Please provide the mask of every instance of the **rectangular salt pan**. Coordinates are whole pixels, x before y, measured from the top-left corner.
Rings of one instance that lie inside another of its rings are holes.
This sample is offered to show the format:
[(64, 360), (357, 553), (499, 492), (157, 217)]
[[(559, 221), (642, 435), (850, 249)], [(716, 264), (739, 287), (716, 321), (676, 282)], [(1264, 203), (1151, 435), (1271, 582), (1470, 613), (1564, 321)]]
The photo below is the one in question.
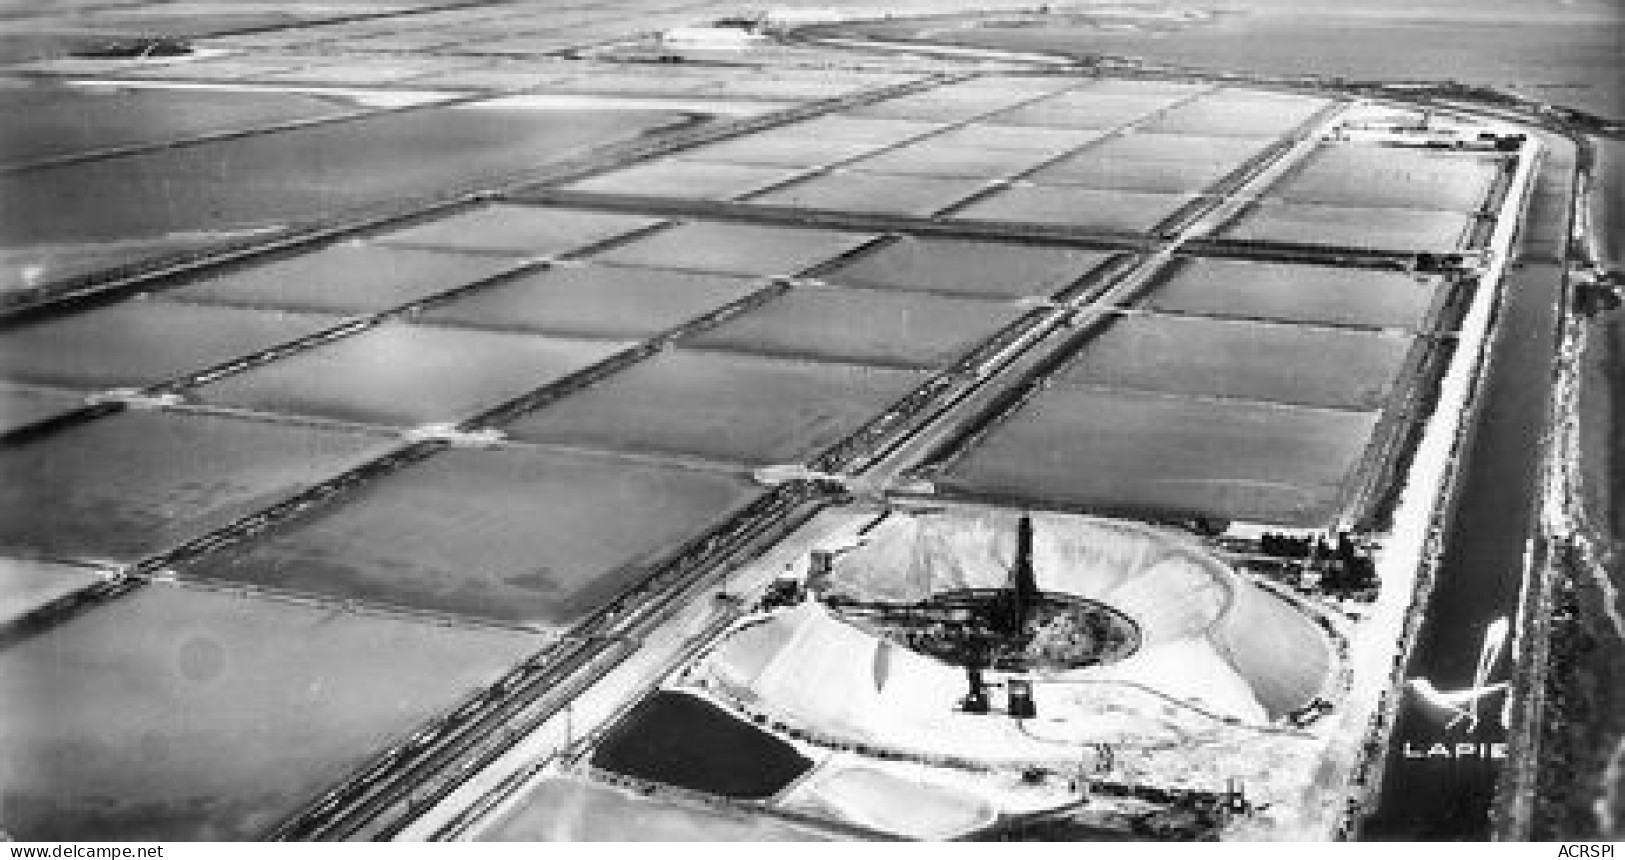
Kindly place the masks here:
[(195, 567), (198, 575), (349, 600), (549, 628), (567, 628), (638, 582), (658, 563), (757, 496), (760, 491), (744, 477), (602, 457), (510, 448), (490, 450), (453, 449), (363, 485), (337, 502)]
[(1357, 206), (1445, 209), (1463, 212), (1475, 212), (1485, 201), (1501, 164), (1480, 154), (1440, 152), (1412, 148), (1343, 144), (1322, 146), (1313, 153), (1305, 164), (1269, 190), (1269, 195), (1292, 201)]
[(1375, 414), (1195, 399), (1151, 393), (1117, 392), (1057, 386), (1047, 389), (998, 426), (937, 480), (939, 487), (1020, 502), (1079, 508), (1096, 512), (1207, 517), (1303, 527), (1324, 527), (1335, 516), (1341, 493), (1376, 424)]
[(735, 276), (608, 265), (569, 265), (554, 267), (470, 293), (424, 312), (419, 319), (477, 326), (602, 337), (641, 338), (666, 330), (726, 306), (764, 287), (763, 281)]
[(405, 426), (459, 421), (596, 363), (632, 345), (628, 340), (571, 340), (535, 335), (389, 323), (219, 380), (197, 390), (196, 395), (205, 402), (278, 413), (318, 416), (350, 421)]
[(681, 153), (679, 158), (713, 162), (806, 168), (856, 157), (873, 150), (876, 145), (862, 142), (762, 135), (756, 135), (713, 144)]
[(373, 237), (380, 243), (418, 245), (463, 250), (536, 255), (565, 253), (658, 224), (658, 219), (635, 215), (507, 204), (492, 204), (458, 212), (427, 222)]
[(0, 546), (20, 553), (69, 559), (131, 561), (162, 551), (265, 508), (303, 488), (339, 474), (390, 447), (388, 440), (291, 425), (136, 410), (88, 422), (0, 451), (0, 517)]
[(1436, 279), (1399, 272), (1338, 267), (1240, 261), (1205, 258), (1185, 261), (1164, 275), (1143, 301), (1148, 307), (1225, 317), (1237, 317), (1413, 329), (1425, 328), (1429, 311), (1442, 288)]
[(822, 175), (750, 198), (750, 202), (781, 206), (795, 206), (813, 209), (888, 214), (917, 217), (929, 217), (976, 194), (986, 186), (986, 182), (975, 178), (900, 175), (859, 172), (853, 170)]
[(965, 353), (1022, 314), (1024, 309), (1012, 303), (877, 290), (804, 288), (790, 292), (761, 307), (688, 339), (684, 345), (907, 367), (941, 366)]
[(146, 386), (180, 377), (336, 326), (341, 320), (333, 316), (152, 301), (132, 301), (21, 325), (0, 334), (0, 378), (86, 389)]
[(0, 795), (6, 798), (5, 830), (24, 840), (239, 840), (259, 838), (374, 757), (541, 647), (536, 638), (510, 632), (450, 627), (355, 615), (327, 607), (155, 584), (80, 614), (0, 650)]
[(870, 235), (847, 232), (712, 222), (693, 222), (672, 227), (594, 255), (591, 259), (651, 267), (757, 275), (794, 276), (861, 246), (871, 239)]
[(1072, 185), (1107, 190), (1166, 193), (1198, 193), (1210, 187), (1232, 170), (1232, 165), (1221, 162), (1135, 160), (1106, 156), (1087, 150), (1080, 154), (1045, 167), (1028, 177), (1035, 185)]
[(1045, 224), (1123, 232), (1143, 233), (1151, 230), (1193, 199), (1193, 195), (1103, 190), (1058, 186), (1030, 186), (1009, 188), (978, 200), (952, 213), (951, 218), (969, 220)]
[(1220, 234), (1226, 237), (1253, 241), (1276, 242), (1408, 252), (1415, 251), (1446, 252), (1460, 249), (1468, 240), (1475, 220), (1471, 214), (1442, 210), (1422, 209), (1349, 207), (1266, 201), (1247, 211)]
[(932, 140), (892, 150), (849, 164), (850, 169), (867, 172), (927, 176), (970, 177), (989, 179), (1010, 176), (1027, 171), (1050, 157), (1042, 151), (941, 145)]
[(512, 438), (637, 452), (687, 455), (754, 466), (802, 462), (846, 437), (926, 380), (924, 373), (900, 369), (693, 350), (670, 350), (653, 357), (512, 423), (504, 429)]
[(1413, 338), (1387, 333), (1191, 317), (1145, 315), (1105, 320), (1103, 330), (1082, 349), (1060, 378), (1083, 383), (1219, 397), (1358, 410), (1378, 409), (1392, 390)]
[(1111, 256), (1107, 253), (1080, 249), (1007, 243), (906, 237), (865, 253), (823, 275), (822, 279), (832, 284), (920, 290), (992, 297), (1048, 296), (1071, 285)]
[(798, 171), (791, 168), (667, 159), (604, 173), (571, 183), (565, 187), (572, 190), (612, 194), (710, 200), (730, 200), (784, 181), (794, 176)]
[(478, 282), (516, 266), (517, 260), (387, 247), (357, 243), (344, 243), (301, 255), (236, 269), (213, 278), (164, 292), (164, 297), (199, 302), (349, 314), (380, 312)]

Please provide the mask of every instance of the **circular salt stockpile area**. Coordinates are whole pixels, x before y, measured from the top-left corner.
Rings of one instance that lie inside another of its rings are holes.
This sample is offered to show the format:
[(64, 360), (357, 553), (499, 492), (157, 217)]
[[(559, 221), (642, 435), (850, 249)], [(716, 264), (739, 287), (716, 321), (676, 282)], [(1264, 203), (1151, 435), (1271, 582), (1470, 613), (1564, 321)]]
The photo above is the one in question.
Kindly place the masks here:
[[(1076, 516), (1034, 514), (1034, 572), (1040, 590), (1098, 601), (1120, 611), (1138, 626), (1143, 650), (1121, 664), (1089, 671), (1119, 675), (1160, 690), (1175, 679), (1165, 672), (1150, 672), (1143, 678), (1134, 670), (1177, 643), (1179, 652), (1211, 652), (1220, 658), (1216, 663), (1240, 679), (1271, 720), (1310, 703), (1322, 687), (1330, 667), (1330, 648), (1319, 628), (1293, 607), (1243, 578), (1190, 540), (1146, 526)], [(1015, 557), (1016, 514), (896, 516), (875, 529), (869, 542), (839, 558), (832, 573), (832, 593), (857, 600), (911, 603), (959, 589), (1001, 587), (1008, 581)]]
[[(955, 708), (966, 687), (963, 669), (880, 638), (813, 602), (737, 630), (708, 658), (703, 674), (740, 705), (822, 738), (915, 753), (1004, 760), (1060, 752), (1054, 743), (1075, 743), (1125, 734), (1172, 739), (1213, 727), (1219, 718), (1255, 724), (1276, 720), (1310, 703), (1324, 687), (1332, 665), (1332, 646), (1310, 617), (1235, 573), (1189, 539), (1149, 527), (1077, 516), (1035, 515), (1033, 565), (1040, 590), (1100, 602), (1128, 617), (1140, 630), (1140, 650), (1116, 662), (1034, 676), (1041, 717), (1024, 733), (1008, 720), (962, 714)], [(872, 531), (867, 542), (837, 558), (828, 587), (829, 595), (854, 601), (914, 604), (951, 591), (1004, 587), (1015, 558), (1015, 514), (894, 516)]]

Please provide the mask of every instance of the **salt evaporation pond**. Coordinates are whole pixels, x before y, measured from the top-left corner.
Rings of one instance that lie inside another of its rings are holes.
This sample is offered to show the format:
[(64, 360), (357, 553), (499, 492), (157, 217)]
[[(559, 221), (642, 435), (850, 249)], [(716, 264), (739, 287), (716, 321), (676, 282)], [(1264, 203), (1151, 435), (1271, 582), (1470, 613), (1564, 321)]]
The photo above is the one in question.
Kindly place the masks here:
[(510, 204), (488, 204), (460, 210), (426, 221), (376, 234), (371, 238), (379, 243), (473, 252), (506, 253), (525, 256), (558, 254), (572, 251), (655, 225), (659, 219), (637, 215)]
[(582, 454), (535, 451), (519, 447), (490, 450), (454, 449), (358, 486), (338, 501), (276, 529), (252, 543), (221, 552), (192, 567), (198, 576), (345, 599), (552, 628), (566, 628), (646, 576), (655, 565), (710, 527), (757, 497), (761, 491), (745, 477)]
[(845, 168), (867, 173), (991, 179), (1009, 176), (1027, 171), (1051, 157), (1052, 153), (1037, 149), (996, 149), (941, 143), (932, 138), (924, 142), (912, 144), (848, 164)]
[(479, 327), (610, 338), (643, 338), (659, 333), (733, 303), (765, 287), (763, 281), (736, 276), (624, 266), (574, 265), (552, 267), (469, 293), (423, 312), (419, 319)]
[(316, 416), (366, 423), (407, 426), (460, 421), (585, 368), (631, 346), (629, 341), (568, 339), (536, 335), (388, 322), (360, 333), (293, 354), (202, 386), (193, 395), (205, 402), (279, 413)]
[(1191, 515), (1298, 526), (1325, 526), (1335, 514), (1343, 490), (1377, 421), (1374, 414), (1236, 401), (1204, 400), (1156, 393), (1086, 389), (1058, 384), (1043, 391), (975, 444), (935, 480), (940, 491), (1006, 500), (1118, 513)]
[(912, 370), (697, 350), (668, 350), (507, 425), (505, 432), (518, 439), (651, 453), (679, 454), (752, 465), (801, 462), (844, 438), (925, 380), (926, 374)]
[(1474, 215), (1456, 211), (1412, 208), (1339, 206), (1266, 200), (1254, 205), (1219, 232), (1223, 237), (1254, 241), (1401, 251), (1448, 252), (1463, 248), (1475, 223)]
[(1195, 199), (1193, 195), (1105, 190), (1067, 186), (1017, 186), (993, 193), (954, 211), (950, 217), (955, 219), (1046, 224), (1109, 231), (1142, 233), (1151, 230), (1183, 206)]
[(1012, 303), (901, 292), (857, 289), (806, 288), (794, 290), (754, 310), (685, 340), (685, 346), (720, 348), (905, 367), (930, 367), (949, 362), (1021, 315), (1024, 309)]
[(130, 411), (83, 423), (0, 451), (0, 548), (26, 554), (69, 559), (131, 561), (175, 546), (270, 505), (301, 488), (336, 475), (388, 447), (388, 440), (291, 425), (154, 411)]
[(432, 625), (344, 612), (333, 608), (153, 583), (0, 649), (0, 796), (9, 835), (26, 840), (239, 840), (259, 837), (378, 753), (504, 672), (540, 646), (535, 637), (508, 632)]
[(0, 332), (0, 379), (86, 389), (145, 386), (181, 378), (231, 360), (336, 326), (341, 320), (335, 316), (151, 301), (130, 302), (12, 325)]
[(1188, 258), (1161, 273), (1142, 301), (1149, 308), (1215, 316), (1420, 330), (1426, 327), (1429, 313), (1444, 288), (1438, 279), (1398, 272), (1341, 267), (1199, 258)]
[(593, 255), (590, 259), (653, 267), (753, 275), (792, 276), (857, 248), (872, 240), (870, 235), (850, 232), (712, 222), (692, 222), (671, 227)]
[(1050, 295), (1072, 285), (1111, 257), (1111, 253), (1072, 248), (915, 237), (909, 236), (884, 245), (821, 275), (822, 280), (834, 284), (876, 288), (910, 289), (961, 295), (1012, 298)]
[(1390, 333), (1196, 317), (1139, 315), (1112, 319), (1058, 377), (1069, 382), (1355, 410), (1377, 410), (1397, 383), (1400, 368), (1414, 341), (1411, 337)]
[(255, 264), (163, 292), (164, 299), (341, 314), (375, 313), (404, 305), (495, 276), (517, 264), (512, 258), (460, 255), (347, 242), (291, 257)]
[(152, 254), (172, 251), (177, 237), (197, 237), (203, 244), (230, 240), (244, 228), (276, 228), (315, 221), (341, 211), (429, 195), (532, 167), (600, 145), (689, 123), (689, 115), (664, 111), (426, 107), (338, 122), (33, 170), (0, 176), (0, 195), (14, 211), (29, 212), (31, 217), (7, 219), (0, 229), (0, 245), (20, 256), (15, 265), (59, 266), (62, 249), (107, 242), (143, 243)]
[(0, 140), (0, 165), (12, 165), (115, 148), (162, 143), (206, 134), (252, 129), (276, 124), (360, 112), (363, 108), (352, 100), (315, 94), (266, 91), (135, 88), (112, 86), (58, 86), (38, 84), (20, 89), (0, 89), (0, 111), (8, 115), (8, 131)]
[(920, 217), (929, 217), (980, 192), (987, 185), (984, 180), (952, 175), (939, 176), (861, 173), (855, 170), (830, 173), (751, 197), (750, 202), (770, 205)]

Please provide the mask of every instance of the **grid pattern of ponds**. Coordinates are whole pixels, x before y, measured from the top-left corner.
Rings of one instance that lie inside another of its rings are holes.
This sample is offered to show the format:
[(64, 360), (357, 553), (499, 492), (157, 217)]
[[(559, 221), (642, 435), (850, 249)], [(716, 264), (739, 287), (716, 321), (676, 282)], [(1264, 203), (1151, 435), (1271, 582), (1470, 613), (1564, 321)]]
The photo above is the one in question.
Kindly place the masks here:
[[(1326, 102), (1179, 83), (1030, 77), (946, 84), (560, 181), (578, 203), (471, 200), (160, 283), (148, 293), (33, 314), (0, 328), (0, 473), (0, 572), (12, 617), (36, 614), (127, 569), (140, 587), (95, 597), (0, 647), (0, 827), (21, 838), (238, 838), (262, 835), (360, 766), (559, 637), (570, 637), (666, 563), (766, 497), (753, 467), (816, 461), (933, 384), (966, 373), (957, 363), (1050, 303), (1086, 296), (1126, 254), (1015, 234), (1029, 224), (1146, 234), (1311, 117)], [(1442, 287), (1425, 279), (1299, 266), (1187, 260), (1118, 309), (1052, 385), (965, 450), (938, 476), (942, 488), (1051, 507), (1313, 523), (1329, 516), (1372, 433), (1408, 345), (1431, 325)], [(507, 13), (441, 10), (411, 17), (440, 22), (433, 32), (376, 24), (244, 34), (242, 44), (284, 38), (278, 66), (262, 55), (160, 64), (142, 74), (483, 88), (543, 87), (547, 95), (667, 97), (804, 101), (909, 80), (901, 74), (778, 71), (755, 79), (671, 65), (588, 75), (562, 65), (508, 62), (615, 29), (582, 9), (580, 31), (523, 27)], [(357, 171), (347, 151), (306, 177), (266, 142), (210, 163), (211, 144), (91, 167), (119, 197), (150, 197), (152, 177), (240, 164), (278, 218), (299, 216), (311, 187), (340, 176), (319, 209), (403, 180), (389, 166), (454, 157), (463, 143), (502, 141), (471, 162), (479, 170), (537, 164), (561, 149), (667, 128), (674, 111), (641, 107), (567, 131), (514, 103), (434, 114), (432, 95), (415, 110), (381, 119), (370, 137), (420, 141)], [(39, 223), (25, 239), (98, 243), (128, 229), (171, 233), (264, 213), (196, 207), (186, 193), (149, 219), (112, 212), (106, 224)], [(885, 215), (1004, 225), (1012, 235), (971, 239), (873, 227)], [(467, 66), (323, 57), (324, 39), (383, 53), (449, 46)], [(377, 109), (377, 103), (293, 99), (246, 123)], [(1339, 206), (1329, 180), (1305, 178), (1268, 208)], [(325, 154), (338, 132), (317, 126), (289, 137), (299, 157)], [(463, 165), (404, 177), (418, 191), (466, 174)], [(825, 222), (774, 220), (768, 209), (824, 209)], [(61, 420), (116, 388), (139, 395)], [(224, 112), (206, 128), (164, 130), (161, 136), (226, 129), (238, 119)], [(34, 176), (19, 187), (44, 201), (54, 186)], [(34, 278), (27, 259), (7, 271), (7, 286)], [(504, 825), (521, 834), (549, 825), (523, 815)], [(416, 136), (435, 117), (465, 126)], [(439, 442), (448, 427), (486, 435)], [(80, 265), (54, 244), (52, 267)]]

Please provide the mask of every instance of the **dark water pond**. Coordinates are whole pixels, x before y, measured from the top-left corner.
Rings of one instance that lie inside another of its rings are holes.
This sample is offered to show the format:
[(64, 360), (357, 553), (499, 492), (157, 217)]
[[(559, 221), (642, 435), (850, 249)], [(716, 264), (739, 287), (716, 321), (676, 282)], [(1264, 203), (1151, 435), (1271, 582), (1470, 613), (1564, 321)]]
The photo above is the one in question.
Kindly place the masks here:
[(768, 799), (810, 769), (813, 763), (789, 744), (695, 696), (662, 690), (649, 697), (611, 731), (593, 754), (592, 765), (627, 775), (728, 797), (752, 799)]

